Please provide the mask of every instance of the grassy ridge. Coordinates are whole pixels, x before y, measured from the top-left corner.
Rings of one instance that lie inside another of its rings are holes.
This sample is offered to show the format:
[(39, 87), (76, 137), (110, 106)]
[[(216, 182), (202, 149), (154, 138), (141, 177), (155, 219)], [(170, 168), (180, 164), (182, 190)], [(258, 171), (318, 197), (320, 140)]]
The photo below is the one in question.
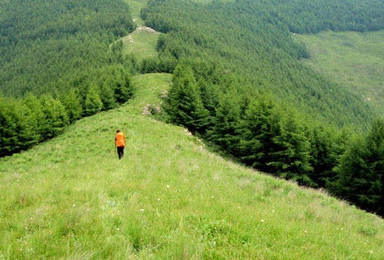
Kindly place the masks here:
[(145, 7), (147, 4), (147, 0), (124, 0), (129, 6), (131, 14), (132, 17), (134, 22), (139, 26), (144, 24), (140, 16), (141, 9)]
[(149, 28), (145, 27), (139, 27), (136, 31), (124, 37), (119, 40), (123, 41), (123, 45), (122, 54), (125, 55), (131, 54), (135, 56), (138, 60), (142, 60), (146, 58), (152, 58), (157, 57), (156, 44), (158, 40), (160, 33), (153, 31)]
[(350, 89), (356, 94), (360, 96), (367, 102), (372, 103), (383, 117), (384, 105), (384, 40), (384, 31), (377, 32), (368, 32), (364, 33), (352, 32), (324, 32), (314, 35), (295, 35), (296, 38), (305, 43), (309, 50), (311, 55), (310, 59), (304, 60), (304, 62), (312, 67), (317, 71), (326, 75), (342, 86)]
[(133, 20), (138, 26), (137, 30), (122, 38), (117, 41), (122, 41), (123, 45), (122, 52), (123, 55), (131, 55), (135, 56), (138, 60), (142, 60), (148, 58), (153, 58), (157, 57), (158, 53), (157, 54), (156, 46), (160, 33), (153, 31), (149, 28), (143, 27), (144, 23), (141, 18), (140, 13), (141, 9), (145, 7), (148, 2), (145, 0), (124, 0), (129, 5), (131, 13)]
[[(89, 258), (222, 258), (281, 259), (382, 259), (384, 255), (384, 223), (382, 219), (349, 206), (320, 192), (302, 189), (291, 183), (269, 177), (227, 161), (209, 152), (199, 140), (187, 134), (182, 128), (164, 124), (142, 114), (144, 105), (160, 103), (158, 96), (170, 85), (171, 76), (167, 74), (149, 74), (135, 77), (136, 98), (120, 108), (80, 120), (72, 126), (61, 136), (21, 154), (0, 160), (0, 244), (0, 258), (39, 258), (44, 257)], [(113, 143), (114, 133), (117, 128), (123, 129), (127, 137), (126, 157), (121, 161), (117, 160)]]

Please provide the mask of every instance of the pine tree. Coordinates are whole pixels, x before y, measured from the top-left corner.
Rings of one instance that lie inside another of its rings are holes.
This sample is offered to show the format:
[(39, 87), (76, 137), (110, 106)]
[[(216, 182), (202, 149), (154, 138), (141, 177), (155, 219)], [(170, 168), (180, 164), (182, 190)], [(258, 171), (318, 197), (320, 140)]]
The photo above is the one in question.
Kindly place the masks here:
[(357, 138), (341, 158), (340, 163), (336, 170), (338, 174), (338, 181), (332, 187), (332, 191), (336, 194), (350, 201), (367, 210), (383, 215), (384, 211), (383, 203), (384, 197), (384, 124), (384, 120), (378, 120), (373, 123), (371, 130), (366, 138)]
[(272, 167), (273, 172), (279, 173), (283, 177), (290, 179), (294, 179), (298, 181), (302, 184), (310, 185), (313, 183), (307, 175), (313, 170), (309, 163), (310, 157), (310, 144), (305, 135), (304, 129), (291, 112), (285, 114), (284, 120), (283, 120), (280, 134), (274, 137), (273, 140), (276, 151), (271, 152), (271, 161), (266, 164)]
[(93, 115), (102, 110), (103, 106), (103, 104), (99, 94), (100, 90), (98, 86), (95, 84), (90, 85), (88, 91), (85, 101), (85, 115), (88, 116)]
[(38, 122), (34, 112), (25, 105), (20, 101), (16, 110), (17, 115), (17, 129), (18, 141), (20, 145), (20, 150), (24, 150), (39, 142), (40, 135), (37, 130), (39, 128), (37, 127), (40, 122)]
[(240, 105), (232, 94), (228, 94), (223, 96), (217, 109), (215, 118), (214, 118), (212, 130), (208, 131), (209, 140), (219, 146), (224, 150), (234, 155), (238, 153), (239, 149), (239, 135), (237, 131), (238, 126), (240, 121)]
[(275, 107), (274, 103), (266, 96), (264, 95), (251, 102), (245, 112), (244, 118), (242, 119), (239, 130), (241, 134), (240, 147), (240, 158), (247, 164), (264, 171), (269, 171), (273, 168), (267, 165), (271, 161), (271, 155), (274, 151), (278, 150), (275, 143), (275, 137), (281, 135), (281, 117)]
[(310, 163), (313, 168), (313, 170), (309, 175), (310, 178), (314, 183), (313, 187), (328, 187), (328, 184), (333, 182), (336, 178), (336, 174), (334, 170), (338, 163), (340, 157), (345, 151), (345, 143), (346, 141), (344, 133), (340, 133), (335, 129), (330, 129), (323, 126), (317, 126), (309, 130), (308, 137), (310, 141)]
[(83, 109), (81, 103), (81, 98), (77, 91), (75, 89), (71, 88), (64, 96), (62, 99), (62, 102), (66, 109), (68, 116), (70, 124), (71, 123), (81, 118), (83, 111)]
[(0, 157), (12, 154), (14, 150), (14, 146), (16, 145), (18, 141), (16, 133), (17, 125), (17, 120), (12, 112), (13, 107), (10, 102), (11, 101), (0, 97)]
[(180, 125), (184, 125), (193, 133), (197, 132), (204, 134), (207, 126), (209, 113), (204, 107), (201, 98), (200, 91), (197, 85), (191, 68), (187, 66), (181, 65), (176, 68), (173, 80), (173, 83), (164, 104), (164, 109), (167, 113), (171, 122)]
[(54, 137), (63, 132), (65, 126), (69, 124), (68, 116), (65, 108), (63, 104), (57, 99), (55, 99), (48, 95), (47, 95), (42, 98), (43, 113), (45, 117), (44, 124), (42, 131), (42, 135), (45, 140)]
[(111, 71), (113, 78), (114, 83), (113, 84), (114, 96), (117, 103), (121, 104), (125, 102), (130, 99), (133, 95), (133, 87), (131, 81), (131, 77), (128, 71), (121, 67), (114, 67)]
[(35, 96), (31, 94), (29, 94), (24, 98), (23, 102), (26, 107), (33, 113), (33, 116), (37, 123), (35, 127), (35, 132), (38, 139), (38, 143), (44, 139), (42, 133), (45, 126), (46, 125), (45, 120), (46, 120), (45, 115), (43, 109), (42, 101)]
[(108, 110), (116, 107), (116, 103), (114, 95), (114, 91), (112, 89), (109, 84), (104, 83), (101, 87), (101, 98), (103, 105), (103, 110)]

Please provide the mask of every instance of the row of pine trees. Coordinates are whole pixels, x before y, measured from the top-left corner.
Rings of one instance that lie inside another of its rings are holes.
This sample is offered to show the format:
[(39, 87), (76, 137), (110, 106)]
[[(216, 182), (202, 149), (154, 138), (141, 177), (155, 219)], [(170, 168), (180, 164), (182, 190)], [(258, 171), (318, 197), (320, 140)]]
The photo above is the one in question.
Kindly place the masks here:
[(172, 86), (163, 104), (167, 119), (174, 124), (186, 126), (192, 133), (197, 134), (223, 151), (245, 164), (266, 172), (288, 179), (293, 179), (303, 185), (317, 188), (322, 187), (334, 194), (350, 201), (367, 210), (383, 215), (384, 209), (381, 203), (384, 199), (384, 121), (378, 120), (373, 123), (372, 128), (367, 136), (354, 137), (348, 132), (325, 127), (302, 118), (287, 106), (279, 106), (268, 93), (260, 93), (251, 97), (239, 93), (235, 83), (225, 79), (218, 83), (214, 70), (209, 76), (206, 69), (200, 70), (185, 64), (176, 66)]
[(125, 102), (133, 96), (133, 91), (130, 74), (123, 66), (111, 66), (110, 68), (102, 70), (102, 73), (97, 76), (92, 76), (73, 83), (77, 87), (68, 88), (64, 88), (63, 92), (53, 95), (46, 94), (39, 97), (29, 94), (24, 99), (16, 99), (0, 96), (0, 157), (7, 156), (28, 148), (35, 144), (54, 137), (63, 132), (65, 127), (75, 121), (85, 116), (89, 116), (95, 114), (100, 111), (112, 109)]

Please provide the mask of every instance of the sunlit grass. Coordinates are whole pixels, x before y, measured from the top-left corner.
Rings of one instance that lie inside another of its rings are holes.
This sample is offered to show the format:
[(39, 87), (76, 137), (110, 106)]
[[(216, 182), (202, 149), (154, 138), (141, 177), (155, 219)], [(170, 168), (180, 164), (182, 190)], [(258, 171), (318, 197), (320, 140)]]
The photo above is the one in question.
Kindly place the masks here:
[(159, 37), (160, 33), (151, 31), (145, 27), (139, 27), (139, 29), (132, 33), (120, 39), (123, 43), (123, 52), (122, 50), (123, 55), (133, 54), (137, 59), (141, 60), (145, 58), (152, 58), (157, 57), (156, 45)]
[[(146, 104), (159, 104), (159, 96), (170, 84), (171, 76), (167, 74), (149, 74), (135, 77), (136, 97), (123, 107), (83, 119), (68, 128), (63, 135), (23, 153), (0, 160), (0, 259), (35, 258), (104, 258), (131, 259), (135, 258), (180, 259), (190, 258), (255, 259), (384, 259), (384, 220), (356, 209), (321, 192), (300, 188), (295, 184), (279, 180), (235, 164), (209, 152), (197, 138), (187, 135), (183, 128), (165, 124), (141, 113)], [(114, 146), (114, 135), (117, 127), (125, 132), (127, 139), (126, 156), (119, 162)]]
[(305, 43), (311, 54), (311, 58), (303, 61), (321, 73), (326, 75), (344, 87), (348, 88), (361, 97), (368, 103), (371, 103), (379, 112), (384, 117), (384, 31), (378, 32), (368, 32), (364, 33), (352, 32), (324, 32), (314, 35), (295, 35), (296, 38)]

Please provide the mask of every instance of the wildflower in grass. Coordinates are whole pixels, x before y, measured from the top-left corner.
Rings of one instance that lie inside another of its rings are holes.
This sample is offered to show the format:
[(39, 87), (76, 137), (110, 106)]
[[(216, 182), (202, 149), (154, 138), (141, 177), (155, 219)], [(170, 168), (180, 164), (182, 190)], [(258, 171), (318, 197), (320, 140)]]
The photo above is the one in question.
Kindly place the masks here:
[(264, 222), (263, 218), (262, 220), (260, 220), (261, 223), (265, 223)]
[(157, 201), (161, 201), (160, 197), (159, 199), (158, 197)]
[(166, 185), (167, 188), (170, 188), (170, 185)]
[(144, 209), (142, 209), (138, 210), (143, 213), (144, 211)]

